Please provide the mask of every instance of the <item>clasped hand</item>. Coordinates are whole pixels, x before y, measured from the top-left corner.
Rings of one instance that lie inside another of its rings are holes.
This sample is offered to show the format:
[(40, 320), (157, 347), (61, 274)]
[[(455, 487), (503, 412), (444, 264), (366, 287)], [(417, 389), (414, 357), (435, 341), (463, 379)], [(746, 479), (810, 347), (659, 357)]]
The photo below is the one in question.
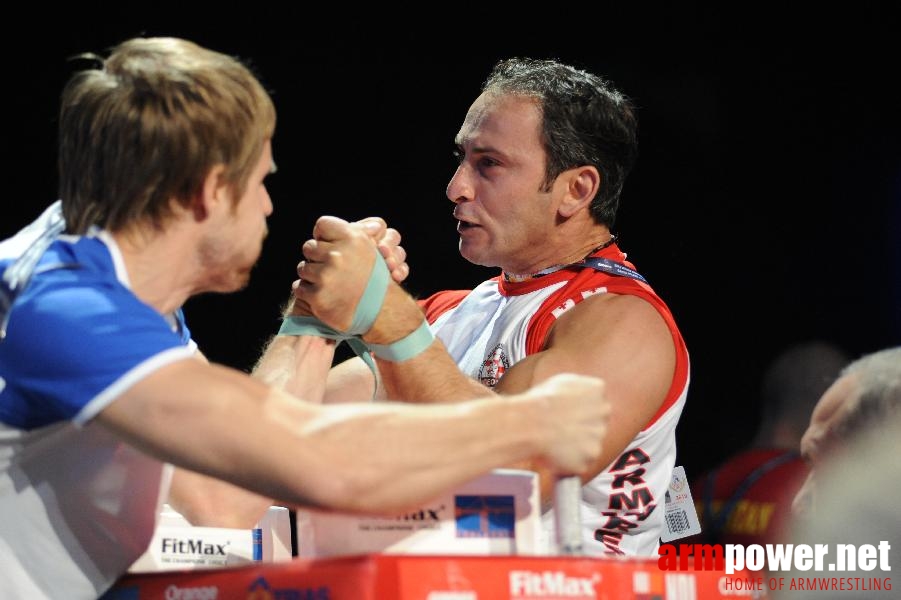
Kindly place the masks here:
[(294, 300), (290, 314), (297, 316), (314, 316), (330, 327), (344, 331), (350, 326), (356, 309), (368, 282), (378, 253), (385, 261), (392, 280), (397, 283), (404, 281), (409, 274), (409, 267), (406, 262), (406, 252), (400, 244), (401, 237), (398, 231), (388, 227), (383, 218), (371, 217), (352, 223), (333, 216), (323, 216), (318, 219), (313, 230), (313, 237), (304, 243), (302, 249), (304, 259), (297, 266), (298, 279), (292, 285)]

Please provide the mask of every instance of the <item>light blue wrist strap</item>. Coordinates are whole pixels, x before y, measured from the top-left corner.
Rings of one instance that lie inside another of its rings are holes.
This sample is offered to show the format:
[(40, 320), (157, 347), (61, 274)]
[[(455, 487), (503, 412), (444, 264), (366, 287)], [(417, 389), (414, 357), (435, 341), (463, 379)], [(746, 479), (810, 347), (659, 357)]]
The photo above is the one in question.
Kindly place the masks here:
[(434, 336), (430, 329), (427, 321), (424, 318), (419, 327), (403, 338), (392, 343), (384, 345), (376, 344), (369, 344), (373, 354), (380, 359), (395, 362), (405, 361), (415, 357), (427, 349), (432, 343)]
[(376, 249), (375, 261), (364, 291), (354, 313), (351, 324), (345, 333), (327, 325), (315, 317), (307, 316), (288, 316), (283, 319), (278, 335), (283, 336), (287, 335), (298, 336), (304, 335), (320, 337), (337, 341), (337, 343), (346, 342), (351, 348), (364, 362), (373, 374), (376, 388), (373, 394), (377, 391), (378, 381), (376, 366), (370, 350), (360, 336), (371, 328), (381, 309), (390, 279), (390, 275), (383, 257)]
[(390, 275), (383, 257), (376, 251), (376, 258), (368, 281), (360, 300), (357, 305), (351, 324), (346, 333), (354, 335), (363, 335), (371, 328), (382, 307), (390, 279)]
[(373, 373), (376, 389), (378, 384), (375, 364), (369, 349), (359, 336), (347, 334), (330, 327), (315, 317), (307, 316), (287, 316), (283, 320), (278, 333), (279, 336), (312, 336), (335, 340), (339, 344), (346, 341), (356, 355), (360, 357)]
[(400, 340), (386, 345), (373, 344), (371, 349), (360, 337), (371, 328), (381, 309), (390, 279), (390, 274), (383, 258), (376, 250), (376, 258), (367, 284), (355, 310), (351, 324), (347, 331), (340, 331), (327, 325), (315, 317), (307, 316), (288, 316), (283, 319), (278, 335), (283, 336), (312, 336), (335, 340), (339, 343), (346, 341), (356, 355), (360, 357), (373, 373), (377, 386), (378, 376), (372, 353), (381, 359), (396, 362), (407, 360), (418, 355), (430, 346), (434, 337), (425, 320), (418, 328)]

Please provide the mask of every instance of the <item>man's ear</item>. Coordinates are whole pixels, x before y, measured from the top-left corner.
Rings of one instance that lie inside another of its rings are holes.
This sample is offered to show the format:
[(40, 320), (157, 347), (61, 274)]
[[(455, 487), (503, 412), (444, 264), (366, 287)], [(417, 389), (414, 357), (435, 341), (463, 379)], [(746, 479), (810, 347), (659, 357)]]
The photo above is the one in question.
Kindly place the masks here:
[(601, 176), (596, 167), (588, 165), (565, 170), (557, 179), (566, 187), (564, 195), (558, 208), (558, 212), (563, 219), (571, 217), (584, 207), (587, 207), (596, 195), (601, 184)]
[(205, 177), (198, 193), (192, 201), (191, 206), (195, 220), (202, 221), (206, 219), (219, 208), (226, 206), (230, 201), (229, 189), (224, 176), (226, 167), (220, 163), (211, 168)]

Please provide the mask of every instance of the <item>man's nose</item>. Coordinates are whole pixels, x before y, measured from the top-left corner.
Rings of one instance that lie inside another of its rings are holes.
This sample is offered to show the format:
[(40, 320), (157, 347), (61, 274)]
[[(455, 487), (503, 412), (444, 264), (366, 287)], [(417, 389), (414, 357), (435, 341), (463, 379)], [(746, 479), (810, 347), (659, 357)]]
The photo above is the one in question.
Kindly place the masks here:
[(468, 177), (467, 170), (464, 164), (460, 164), (457, 168), (454, 174), (448, 183), (446, 190), (446, 194), (449, 200), (456, 204), (473, 198), (473, 189)]

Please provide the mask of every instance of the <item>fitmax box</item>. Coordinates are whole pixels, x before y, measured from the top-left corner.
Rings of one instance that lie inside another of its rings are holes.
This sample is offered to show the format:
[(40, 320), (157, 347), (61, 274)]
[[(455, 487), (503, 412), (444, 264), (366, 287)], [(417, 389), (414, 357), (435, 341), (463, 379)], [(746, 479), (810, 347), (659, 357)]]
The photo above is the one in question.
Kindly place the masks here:
[(254, 529), (239, 529), (192, 526), (186, 519), (167, 505), (163, 506), (152, 540), (144, 554), (130, 568), (128, 573), (143, 573), (173, 570), (191, 570), (201, 568), (227, 567), (256, 562), (274, 562), (292, 560), (290, 521), (287, 507), (271, 506)]
[(497, 469), (436, 498), (416, 509), (392, 517), (357, 516), (338, 513), (306, 510), (297, 511), (298, 556), (306, 558), (318, 558), (367, 553), (436, 555), (441, 554), (480, 555), (542, 555), (545, 547), (541, 525), (540, 496), (538, 474), (531, 471), (511, 469)]

